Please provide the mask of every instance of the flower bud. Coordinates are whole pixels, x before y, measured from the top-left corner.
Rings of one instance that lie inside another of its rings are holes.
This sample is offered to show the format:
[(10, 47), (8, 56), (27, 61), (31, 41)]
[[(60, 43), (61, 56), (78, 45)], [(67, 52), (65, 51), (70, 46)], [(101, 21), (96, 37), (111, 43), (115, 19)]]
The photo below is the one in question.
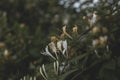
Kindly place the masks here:
[(100, 30), (101, 29), (97, 26), (96, 26), (92, 29), (92, 33), (95, 34), (99, 32)]
[(62, 31), (63, 29), (63, 33), (66, 33), (66, 26), (63, 26)]
[(51, 43), (53, 41), (54, 42), (58, 41), (58, 38), (55, 36), (51, 36), (50, 40), (51, 38)]
[(92, 42), (92, 44), (95, 48), (98, 44), (99, 46), (99, 39), (94, 39)]
[(78, 32), (77, 33), (78, 27), (76, 25), (75, 28), (74, 26), (72, 30), (73, 32), (73, 33), (77, 34)]
[(88, 17), (85, 16), (83, 16), (82, 19), (84, 20)]

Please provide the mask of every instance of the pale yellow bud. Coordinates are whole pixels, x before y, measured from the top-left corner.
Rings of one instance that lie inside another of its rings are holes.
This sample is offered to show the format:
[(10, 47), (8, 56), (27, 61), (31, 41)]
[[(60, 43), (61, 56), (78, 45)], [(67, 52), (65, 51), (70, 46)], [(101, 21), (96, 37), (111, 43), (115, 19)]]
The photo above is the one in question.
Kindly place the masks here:
[(63, 33), (71, 39), (73, 38), (66, 32), (66, 26), (63, 26), (62, 31), (63, 29)]
[(100, 30), (101, 29), (97, 26), (96, 26), (92, 29), (92, 33), (95, 34), (99, 32)]
[(73, 29), (73, 33), (77, 34), (78, 33), (77, 30), (78, 32), (78, 27), (77, 26), (73, 27), (72, 31)]
[(23, 23), (22, 24), (21, 23), (19, 27), (21, 28), (24, 28), (25, 26), (25, 24)]
[(86, 18), (86, 16), (84, 16), (81, 18), (85, 20)]
[(63, 29), (63, 33), (66, 33), (66, 26), (63, 26), (62, 31)]
[(8, 57), (9, 55), (9, 53), (7, 49), (5, 49), (3, 55), (5, 56), (3, 57)]

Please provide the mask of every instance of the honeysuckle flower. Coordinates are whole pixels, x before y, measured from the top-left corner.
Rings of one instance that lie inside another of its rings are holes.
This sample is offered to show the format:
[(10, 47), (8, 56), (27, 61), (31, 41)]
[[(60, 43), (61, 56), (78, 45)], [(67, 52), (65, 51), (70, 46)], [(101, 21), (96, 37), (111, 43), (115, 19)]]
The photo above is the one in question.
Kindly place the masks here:
[(63, 52), (62, 53), (65, 57), (65, 52), (68, 58), (67, 49), (67, 41), (65, 39), (62, 43), (63, 47)]
[(46, 72), (44, 64), (43, 63), (42, 68), (44, 73), (47, 78), (48, 76)]
[(68, 34), (66, 30), (66, 26), (63, 26), (62, 31), (63, 29), (63, 33), (71, 39), (73, 38)]
[(54, 70), (57, 75), (59, 71), (59, 62), (57, 61), (53, 63), (54, 67)]
[(62, 52), (62, 40), (60, 40), (57, 42), (57, 46), (58, 50)]
[(51, 50), (56, 53), (57, 51), (57, 49), (54, 42), (52, 42), (48, 44)]
[(49, 46), (51, 49), (55, 54), (57, 59), (58, 59), (57, 50), (57, 49), (54, 42), (50, 42), (52, 43), (49, 43)]
[(94, 13), (93, 12), (93, 16), (91, 20), (91, 25), (93, 25), (97, 20), (97, 15)]
[(61, 43), (63, 43), (63, 47), (66, 51), (67, 49), (67, 40), (65, 40)]
[(3, 55), (4, 53), (4, 55), (6, 58), (9, 54), (8, 49), (5, 49)]
[(40, 66), (40, 72), (44, 79), (47, 80), (48, 76), (46, 72), (44, 64), (43, 64), (41, 68)]
[(49, 52), (48, 47), (47, 45), (45, 49), (47, 55), (48, 55), (54, 59), (56, 60), (56, 58)]
[(90, 27), (94, 25), (96, 23), (98, 16), (99, 15), (96, 15), (95, 11), (94, 13), (90, 13), (90, 17), (91, 17), (93, 18), (89, 19)]
[(46, 52), (41, 52), (42, 56), (43, 55), (49, 56)]
[(63, 29), (63, 33), (66, 33), (66, 26), (63, 26), (62, 31)]
[(56, 36), (52, 36), (50, 37), (51, 41), (51, 42), (55, 42), (59, 40), (58, 39)]
[(102, 45), (104, 45), (107, 41), (108, 37), (106, 36), (100, 36), (99, 38), (101, 46)]

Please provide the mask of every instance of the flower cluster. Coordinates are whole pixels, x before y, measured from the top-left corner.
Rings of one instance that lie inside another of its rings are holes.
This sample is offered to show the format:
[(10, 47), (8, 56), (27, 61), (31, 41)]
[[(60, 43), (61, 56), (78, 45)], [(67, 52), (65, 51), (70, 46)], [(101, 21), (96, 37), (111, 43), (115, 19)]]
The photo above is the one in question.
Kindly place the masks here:
[[(67, 32), (66, 27), (67, 26), (63, 26), (62, 29), (62, 33), (60, 37), (60, 38), (55, 37), (57, 36), (51, 36), (51, 42), (45, 47), (45, 51), (40, 53), (43, 54), (43, 55), (51, 57), (54, 61), (53, 64), (53, 68), (55, 69), (53, 69), (56, 74), (63, 73), (61, 72), (65, 71), (65, 69), (69, 67), (69, 64), (68, 64), (64, 61), (61, 62), (60, 59), (61, 57), (59, 56), (63, 56), (66, 60), (67, 59), (69, 58), (68, 49), (68, 43), (66, 38), (65, 40), (65, 36), (71, 39), (73, 39), (73, 37)], [(45, 65), (43, 64), (40, 68), (40, 72), (44, 79), (47, 80), (48, 78), (48, 76), (46, 72)], [(72, 33), (74, 34), (78, 34), (78, 28), (76, 25), (74, 28), (73, 26)]]

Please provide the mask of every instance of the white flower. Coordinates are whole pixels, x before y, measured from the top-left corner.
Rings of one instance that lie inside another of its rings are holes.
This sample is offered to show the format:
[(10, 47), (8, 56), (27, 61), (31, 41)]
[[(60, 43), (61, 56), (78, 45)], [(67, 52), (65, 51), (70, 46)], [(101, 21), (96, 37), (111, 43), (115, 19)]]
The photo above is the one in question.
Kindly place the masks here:
[(44, 64), (43, 64), (41, 68), (40, 66), (40, 72), (44, 79), (47, 80), (48, 76), (46, 72)]
[(63, 43), (63, 47), (66, 51), (67, 49), (67, 41), (65, 40), (61, 43)]
[(57, 46), (58, 50), (60, 50), (62, 53), (62, 40), (61, 40), (57, 42)]
[(49, 46), (52, 51), (56, 53), (57, 51), (56, 47), (54, 42), (50, 42), (52, 43), (49, 43)]
[(57, 59), (58, 59), (57, 50), (57, 49), (54, 42), (50, 42), (52, 43), (49, 43), (49, 46), (51, 49), (55, 54)]
[(107, 42), (108, 37), (106, 36), (100, 36), (99, 38), (100, 40), (100, 44), (103, 45)]
[(92, 43), (93, 47), (97, 46), (99, 43), (99, 39), (96, 39), (92, 41)]
[(54, 64), (54, 70), (57, 75), (59, 71), (59, 62), (57, 61), (55, 62), (54, 62), (53, 66)]
[(54, 59), (56, 60), (54, 56), (49, 52), (48, 47), (47, 45), (45, 49), (47, 55), (48, 55)]
[(64, 34), (70, 38), (70, 39), (74, 39), (67, 33), (66, 28), (66, 27), (65, 25), (62, 29)]
[(64, 44), (62, 44), (63, 46), (63, 51), (62, 53), (65, 57), (65, 52), (67, 57), (68, 57), (67, 50), (67, 41), (65, 39), (62, 43)]

